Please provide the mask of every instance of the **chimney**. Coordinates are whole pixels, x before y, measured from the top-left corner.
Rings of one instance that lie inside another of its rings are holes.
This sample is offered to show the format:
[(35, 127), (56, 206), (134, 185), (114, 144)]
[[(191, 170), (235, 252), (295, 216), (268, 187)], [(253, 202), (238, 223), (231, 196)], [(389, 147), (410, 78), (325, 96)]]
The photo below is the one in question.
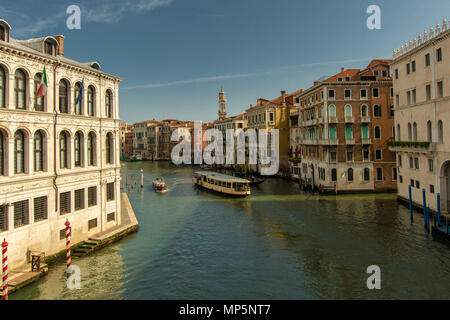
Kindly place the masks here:
[(54, 36), (58, 43), (57, 55), (65, 56), (64, 55), (64, 36), (62, 35), (61, 35)]
[(282, 102), (282, 106), (285, 106), (286, 104), (286, 91), (282, 90), (281, 92)]
[(345, 68), (343, 66), (341, 69), (341, 72), (344, 72), (345, 70)]

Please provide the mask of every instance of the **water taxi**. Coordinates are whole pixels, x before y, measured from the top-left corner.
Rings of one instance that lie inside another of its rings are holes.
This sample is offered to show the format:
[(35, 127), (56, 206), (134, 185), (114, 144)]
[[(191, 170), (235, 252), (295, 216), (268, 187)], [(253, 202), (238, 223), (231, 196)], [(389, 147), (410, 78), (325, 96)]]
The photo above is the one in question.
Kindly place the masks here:
[(167, 185), (166, 187), (165, 181), (161, 178), (157, 178), (157, 179), (153, 181), (152, 185), (154, 190), (158, 193), (166, 193), (168, 190)]
[(193, 181), (196, 185), (210, 190), (229, 195), (236, 196), (247, 196), (251, 194), (250, 183), (248, 180), (226, 175), (221, 174), (214, 172), (196, 172), (194, 175)]

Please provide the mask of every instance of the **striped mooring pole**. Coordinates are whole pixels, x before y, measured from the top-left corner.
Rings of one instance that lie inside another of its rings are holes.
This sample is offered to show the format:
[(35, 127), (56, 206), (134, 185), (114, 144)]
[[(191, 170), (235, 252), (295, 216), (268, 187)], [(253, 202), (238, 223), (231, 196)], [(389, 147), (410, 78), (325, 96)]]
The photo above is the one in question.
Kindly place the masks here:
[(8, 244), (5, 238), (2, 244), (1, 243), (2, 251), (2, 296), (3, 300), (8, 300), (8, 267), (7, 250)]
[(70, 223), (67, 219), (65, 223), (66, 229), (66, 258), (67, 268), (66, 272), (67, 274), (71, 274), (71, 247), (70, 240), (71, 236), (70, 231)]
[(412, 187), (413, 186), (409, 185), (409, 200), (410, 214), (410, 218), (412, 224), (413, 222), (413, 209), (412, 192)]

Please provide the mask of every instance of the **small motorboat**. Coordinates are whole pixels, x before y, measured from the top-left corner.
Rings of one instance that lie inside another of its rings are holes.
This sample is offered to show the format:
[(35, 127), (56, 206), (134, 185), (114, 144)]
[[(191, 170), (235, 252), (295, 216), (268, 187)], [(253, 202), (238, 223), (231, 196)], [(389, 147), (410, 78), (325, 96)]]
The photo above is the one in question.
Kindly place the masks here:
[(160, 178), (157, 178), (157, 179), (153, 181), (152, 186), (154, 190), (158, 193), (165, 193), (169, 190), (168, 189), (165, 183), (164, 179)]

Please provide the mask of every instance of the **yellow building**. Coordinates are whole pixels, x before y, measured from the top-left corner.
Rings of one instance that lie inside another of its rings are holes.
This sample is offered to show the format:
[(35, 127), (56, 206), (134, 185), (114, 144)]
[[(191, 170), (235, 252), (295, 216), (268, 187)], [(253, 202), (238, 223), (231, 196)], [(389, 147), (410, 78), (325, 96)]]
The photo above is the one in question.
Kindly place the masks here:
[[(246, 128), (259, 130), (264, 129), (270, 132), (274, 129), (279, 129), (279, 173), (286, 175), (289, 175), (289, 156), (290, 146), (289, 142), (290, 136), (290, 128), (289, 124), (290, 118), (290, 111), (294, 106), (294, 95), (298, 93), (286, 94), (286, 91), (281, 91), (281, 96), (272, 100), (268, 100), (259, 98), (256, 106), (250, 105), (250, 108), (246, 110), (248, 124)], [(248, 171), (253, 172), (259, 172), (260, 166), (259, 164), (257, 165), (248, 165)], [(270, 146), (270, 134), (268, 140)]]

